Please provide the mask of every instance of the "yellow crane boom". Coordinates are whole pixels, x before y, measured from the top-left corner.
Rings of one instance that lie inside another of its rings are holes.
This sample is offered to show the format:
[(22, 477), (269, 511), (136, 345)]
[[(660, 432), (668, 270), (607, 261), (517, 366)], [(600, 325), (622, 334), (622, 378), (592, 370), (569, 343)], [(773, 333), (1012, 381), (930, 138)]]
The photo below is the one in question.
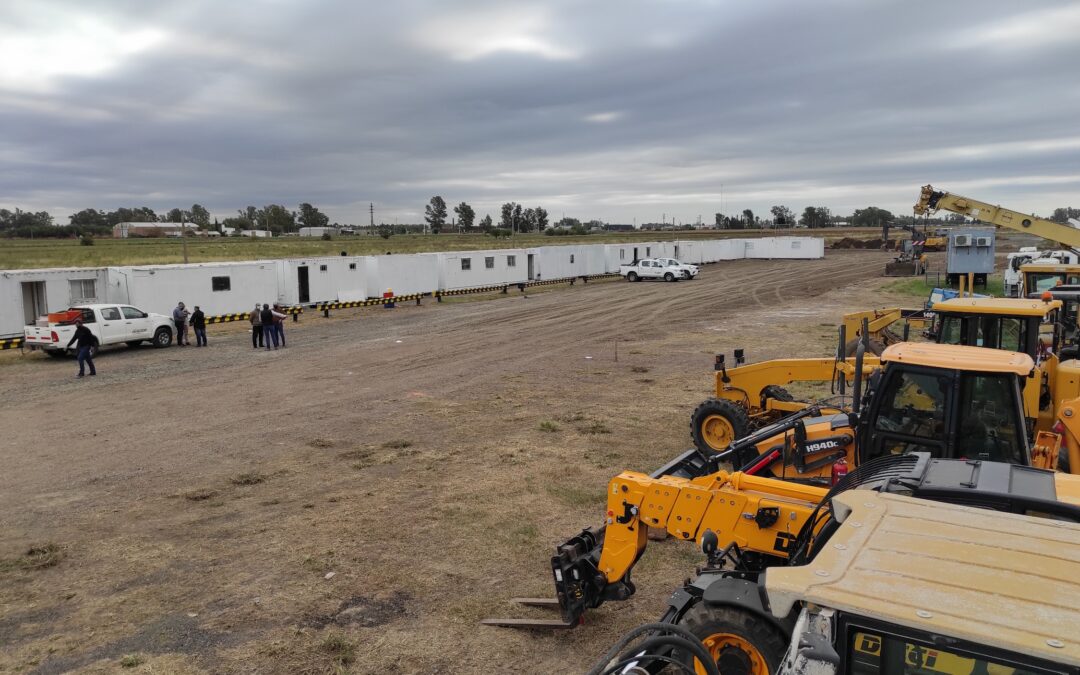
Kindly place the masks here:
[(1025, 214), (977, 200), (934, 189), (930, 184), (922, 188), (919, 200), (914, 207), (915, 215), (921, 215), (935, 212), (942, 209), (974, 218), (982, 222), (1038, 236), (1074, 249), (1080, 249), (1080, 229), (1034, 216)]

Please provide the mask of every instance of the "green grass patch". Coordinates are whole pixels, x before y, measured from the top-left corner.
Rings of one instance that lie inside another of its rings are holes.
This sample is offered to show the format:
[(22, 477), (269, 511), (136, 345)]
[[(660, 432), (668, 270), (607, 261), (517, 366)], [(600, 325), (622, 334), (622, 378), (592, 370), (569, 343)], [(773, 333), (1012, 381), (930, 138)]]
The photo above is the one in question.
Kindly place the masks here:
[(546, 420), (540, 422), (538, 426), (539, 430), (550, 433), (558, 432), (560, 429), (559, 425), (552, 421)]
[[(915, 277), (899, 279), (888, 283), (883, 286), (883, 290), (919, 298), (924, 300), (928, 298), (938, 282), (937, 276), (923, 277)], [(1004, 297), (1003, 276), (995, 274), (988, 277), (986, 289), (976, 288), (976, 293), (998, 297)], [(941, 286), (945, 285), (944, 275), (940, 278)]]
[(334, 632), (325, 637), (320, 645), (320, 649), (324, 652), (330, 655), (335, 664), (341, 666), (348, 666), (354, 662), (356, 658), (356, 647), (354, 643), (346, 638), (343, 634)]
[(120, 660), (120, 665), (124, 668), (133, 668), (138, 666), (145, 662), (145, 660), (140, 654), (129, 654), (124, 656)]

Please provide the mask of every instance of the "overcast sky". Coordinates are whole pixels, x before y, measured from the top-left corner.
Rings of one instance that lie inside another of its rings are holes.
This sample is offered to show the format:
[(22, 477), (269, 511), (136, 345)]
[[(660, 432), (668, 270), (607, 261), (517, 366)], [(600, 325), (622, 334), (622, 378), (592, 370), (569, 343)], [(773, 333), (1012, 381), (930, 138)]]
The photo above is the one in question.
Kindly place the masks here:
[(368, 202), (376, 205), (376, 221), (419, 222), (426, 200), (439, 193), (452, 205), (464, 200), (498, 220), (498, 204), (511, 200), (547, 208), (551, 215), (620, 222), (711, 220), (714, 213), (823, 204), (841, 215), (872, 204), (907, 214), (923, 183), (1021, 210), (1048, 214), (1055, 206), (1080, 205), (1080, 3), (986, 0), (957, 2), (842, 0), (595, 0), (561, 1), (186, 0), (170, 3), (136, 0), (0, 0), (0, 207), (50, 211), (61, 224), (77, 209), (147, 205), (161, 212), (198, 201), (222, 218), (247, 205), (315, 203), (335, 221), (366, 223)]

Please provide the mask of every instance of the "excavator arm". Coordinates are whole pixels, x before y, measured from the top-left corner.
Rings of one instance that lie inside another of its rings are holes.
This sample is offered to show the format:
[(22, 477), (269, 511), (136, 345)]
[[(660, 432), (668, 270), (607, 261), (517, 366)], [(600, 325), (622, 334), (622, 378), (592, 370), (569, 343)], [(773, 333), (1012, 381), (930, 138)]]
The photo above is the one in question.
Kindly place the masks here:
[(974, 218), (982, 222), (1038, 236), (1048, 240), (1057, 242), (1074, 249), (1080, 249), (1080, 230), (1069, 226), (954, 194), (935, 190), (930, 184), (922, 188), (919, 200), (914, 207), (915, 215), (921, 215), (935, 212), (942, 209)]

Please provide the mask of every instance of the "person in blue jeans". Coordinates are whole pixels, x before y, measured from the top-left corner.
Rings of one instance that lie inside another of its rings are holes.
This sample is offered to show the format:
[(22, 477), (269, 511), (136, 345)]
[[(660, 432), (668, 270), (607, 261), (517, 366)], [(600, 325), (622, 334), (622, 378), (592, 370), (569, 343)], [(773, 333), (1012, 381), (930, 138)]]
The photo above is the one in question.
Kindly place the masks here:
[(84, 326), (81, 319), (75, 319), (76, 329), (74, 334), (66, 347), (70, 348), (73, 343), (77, 343), (77, 358), (79, 366), (78, 378), (84, 377), (85, 369), (85, 365), (89, 365), (90, 375), (95, 377), (96, 369), (92, 357), (93, 348), (97, 343), (97, 339), (94, 335), (88, 328)]
[(275, 343), (279, 341), (282, 348), (286, 346), (284, 328), (284, 322), (287, 317), (288, 316), (281, 311), (283, 308), (276, 303), (273, 308), (274, 329), (276, 334)]
[(207, 346), (205, 315), (202, 311), (199, 306), (195, 306), (194, 311), (191, 316), (190, 321), (197, 340), (196, 347), (203, 347)]
[(274, 325), (274, 313), (270, 308), (269, 304), (263, 304), (263, 308), (260, 316), (263, 335), (263, 340), (266, 350), (271, 350), (270, 344), (272, 340), (275, 351), (278, 347), (278, 337)]

